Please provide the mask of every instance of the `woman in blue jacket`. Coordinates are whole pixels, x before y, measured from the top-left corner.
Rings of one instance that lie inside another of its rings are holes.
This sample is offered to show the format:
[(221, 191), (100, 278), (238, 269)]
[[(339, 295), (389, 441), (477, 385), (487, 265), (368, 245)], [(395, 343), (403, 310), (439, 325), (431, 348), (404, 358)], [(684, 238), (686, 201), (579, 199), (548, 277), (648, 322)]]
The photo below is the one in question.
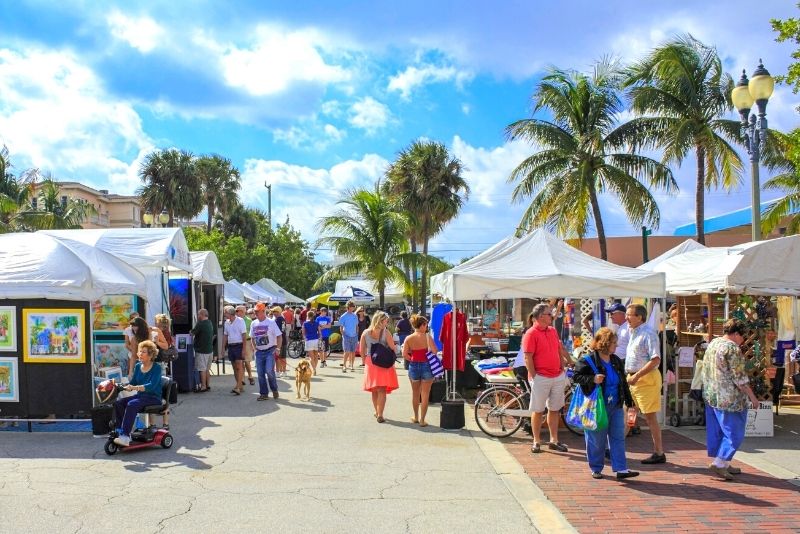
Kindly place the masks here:
[(121, 426), (120, 435), (113, 441), (122, 446), (129, 446), (131, 439), (130, 434), (137, 415), (146, 407), (161, 404), (162, 388), (161, 381), (162, 367), (154, 362), (159, 352), (154, 342), (148, 340), (139, 343), (137, 353), (138, 361), (135, 366), (133, 375), (128, 385), (123, 388), (127, 391), (137, 391), (135, 395), (118, 399), (114, 405), (117, 424)]

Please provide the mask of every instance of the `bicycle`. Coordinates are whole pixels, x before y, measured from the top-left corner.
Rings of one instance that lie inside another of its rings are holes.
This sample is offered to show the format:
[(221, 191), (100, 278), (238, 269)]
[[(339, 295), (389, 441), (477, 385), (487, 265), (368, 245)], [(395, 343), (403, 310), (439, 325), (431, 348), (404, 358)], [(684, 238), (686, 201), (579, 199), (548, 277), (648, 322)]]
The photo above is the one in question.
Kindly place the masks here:
[(289, 333), (289, 343), (287, 347), (287, 354), (290, 358), (295, 359), (300, 358), (305, 356), (305, 343), (300, 332), (295, 330)]
[[(491, 386), (478, 396), (475, 402), (474, 414), (477, 425), (486, 434), (493, 437), (508, 437), (517, 432), (530, 417), (530, 386), (527, 380), (522, 379), (516, 384), (496, 384)], [(567, 424), (566, 414), (572, 398), (574, 390), (578, 386), (568, 377), (567, 384), (565, 388), (565, 405), (560, 411), (563, 424), (569, 431), (577, 435), (583, 435), (583, 428)]]

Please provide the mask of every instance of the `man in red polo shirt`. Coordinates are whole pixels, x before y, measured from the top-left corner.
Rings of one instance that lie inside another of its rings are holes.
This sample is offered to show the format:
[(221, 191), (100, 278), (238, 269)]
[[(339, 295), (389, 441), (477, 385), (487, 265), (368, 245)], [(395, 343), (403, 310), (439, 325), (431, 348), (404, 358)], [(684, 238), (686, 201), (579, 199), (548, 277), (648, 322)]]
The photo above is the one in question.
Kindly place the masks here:
[(531, 389), (532, 432), (533, 438), (532, 453), (542, 453), (540, 436), (545, 406), (548, 410), (547, 423), (550, 435), (548, 449), (563, 452), (568, 452), (567, 446), (558, 441), (558, 434), (560, 411), (565, 403), (565, 387), (566, 383), (565, 368), (571, 361), (569, 355), (559, 340), (558, 333), (551, 325), (553, 321), (551, 307), (546, 303), (540, 303), (534, 307), (529, 318), (536, 322), (527, 330), (523, 338), (522, 343)]

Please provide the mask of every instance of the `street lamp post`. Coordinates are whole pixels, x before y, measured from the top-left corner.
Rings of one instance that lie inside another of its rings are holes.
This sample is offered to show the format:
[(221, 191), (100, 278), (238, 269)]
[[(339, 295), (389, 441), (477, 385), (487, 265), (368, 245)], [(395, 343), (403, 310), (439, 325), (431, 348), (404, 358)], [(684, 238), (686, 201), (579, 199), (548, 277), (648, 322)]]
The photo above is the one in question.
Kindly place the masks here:
[(162, 227), (162, 228), (167, 226), (166, 225), (169, 221), (169, 215), (166, 210), (162, 210), (162, 211), (158, 216), (158, 220)]
[[(731, 93), (732, 102), (741, 115), (742, 133), (747, 151), (750, 157), (752, 177), (752, 241), (761, 240), (759, 163), (761, 150), (766, 139), (768, 125), (766, 117), (766, 108), (768, 101), (774, 90), (774, 80), (759, 59), (759, 65), (753, 73), (752, 79), (748, 80), (744, 69), (738, 83)], [(757, 119), (755, 114), (751, 115), (750, 111), (754, 103), (757, 105)]]
[(143, 222), (147, 228), (151, 227), (154, 221), (154, 216), (150, 213), (144, 213), (142, 217)]

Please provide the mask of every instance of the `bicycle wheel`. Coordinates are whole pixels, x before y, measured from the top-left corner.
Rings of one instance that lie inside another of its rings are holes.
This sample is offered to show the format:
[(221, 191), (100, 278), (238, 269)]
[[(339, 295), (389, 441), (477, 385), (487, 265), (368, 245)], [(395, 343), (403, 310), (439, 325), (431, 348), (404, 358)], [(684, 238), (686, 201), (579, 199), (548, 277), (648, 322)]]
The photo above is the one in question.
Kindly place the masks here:
[(297, 340), (291, 341), (287, 349), (287, 355), (291, 358), (295, 359), (303, 356), (305, 352), (305, 344), (303, 340)]
[(565, 393), (565, 404), (561, 411), (561, 418), (564, 425), (569, 431), (577, 435), (583, 435), (584, 431), (583, 427), (569, 424), (567, 421), (566, 415), (572, 400), (572, 397), (574, 392), (574, 388), (579, 386), (573, 385), (571, 389)]
[[(508, 437), (515, 433), (522, 425), (525, 418), (522, 413), (527, 410), (523, 397), (510, 387), (493, 387), (483, 392), (475, 401), (475, 420), (479, 428), (488, 435), (494, 437)], [(516, 413), (508, 413), (511, 409)]]

